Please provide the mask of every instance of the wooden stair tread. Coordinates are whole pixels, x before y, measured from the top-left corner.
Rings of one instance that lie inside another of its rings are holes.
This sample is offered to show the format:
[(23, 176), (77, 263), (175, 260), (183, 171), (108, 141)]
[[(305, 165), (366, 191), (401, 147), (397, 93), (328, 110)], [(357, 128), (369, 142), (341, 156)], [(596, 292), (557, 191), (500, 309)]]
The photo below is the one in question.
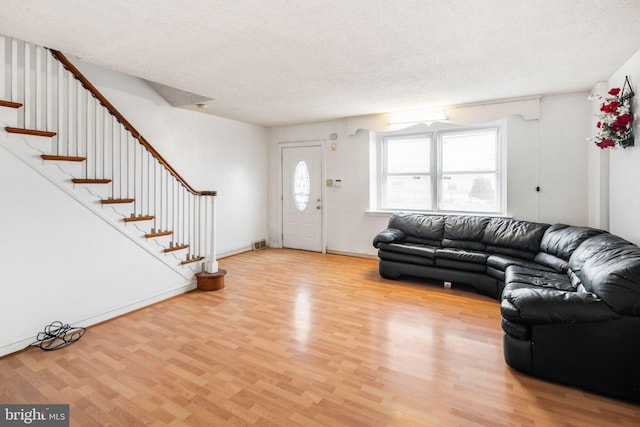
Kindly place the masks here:
[(71, 156), (49, 155), (44, 154), (40, 157), (44, 160), (62, 161), (81, 162), (86, 160), (86, 158), (84, 157)]
[(10, 133), (29, 135), (35, 136), (52, 137), (56, 135), (56, 132), (45, 131), (32, 129), (28, 129), (11, 127), (5, 127), (5, 130)]
[(135, 201), (135, 199), (127, 198), (123, 199), (102, 199), (101, 202), (103, 204), (118, 204), (131, 203)]
[(166, 248), (162, 251), (166, 253), (179, 250), (185, 249), (189, 247), (188, 243), (183, 245), (180, 245), (172, 247)]
[(96, 179), (78, 178), (74, 178), (73, 177), (72, 182), (78, 184), (106, 184), (111, 183), (111, 179)]
[(204, 259), (204, 257), (195, 257), (197, 258), (188, 259), (190, 260), (185, 260), (181, 261), (181, 265), (189, 264), (190, 263), (199, 261)]
[(130, 222), (141, 221), (152, 220), (156, 217), (149, 215), (146, 216), (130, 217), (123, 218), (124, 222)]
[(16, 108), (20, 108), (24, 105), (23, 104), (15, 102), (0, 100), (0, 105), (1, 107)]
[(170, 235), (174, 232), (170, 231), (159, 231), (161, 232), (157, 232), (145, 234), (146, 239), (147, 238), (150, 238), (164, 236)]

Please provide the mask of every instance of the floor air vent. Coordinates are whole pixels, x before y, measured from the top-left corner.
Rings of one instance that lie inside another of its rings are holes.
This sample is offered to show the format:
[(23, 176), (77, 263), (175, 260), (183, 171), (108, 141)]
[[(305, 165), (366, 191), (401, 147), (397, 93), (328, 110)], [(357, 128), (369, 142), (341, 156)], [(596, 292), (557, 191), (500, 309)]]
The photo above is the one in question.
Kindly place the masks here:
[(266, 240), (264, 239), (261, 240), (252, 242), (252, 248), (254, 251), (266, 248)]

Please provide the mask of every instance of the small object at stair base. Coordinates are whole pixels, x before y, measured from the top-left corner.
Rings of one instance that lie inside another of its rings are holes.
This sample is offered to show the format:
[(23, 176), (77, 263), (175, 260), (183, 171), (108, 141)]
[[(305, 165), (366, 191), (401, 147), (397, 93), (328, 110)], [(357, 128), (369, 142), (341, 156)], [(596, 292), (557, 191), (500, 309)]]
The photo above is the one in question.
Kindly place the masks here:
[(197, 282), (197, 289), (203, 291), (213, 291), (218, 290), (224, 288), (224, 277), (227, 273), (226, 270), (220, 269), (215, 273), (200, 272), (196, 274)]

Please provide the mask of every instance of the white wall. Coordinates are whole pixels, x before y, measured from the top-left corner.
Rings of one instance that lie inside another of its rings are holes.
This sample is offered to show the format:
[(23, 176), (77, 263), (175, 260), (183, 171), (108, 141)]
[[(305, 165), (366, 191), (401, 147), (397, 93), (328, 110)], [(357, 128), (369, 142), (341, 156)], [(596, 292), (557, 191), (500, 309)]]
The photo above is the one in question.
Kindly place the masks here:
[(536, 189), (539, 183), (538, 176), (538, 146), (539, 124), (538, 120), (525, 120), (520, 116), (510, 116), (507, 120), (507, 215), (519, 219), (537, 221), (539, 217), (539, 194)]
[(589, 144), (586, 140), (590, 124), (591, 103), (588, 99), (588, 93), (573, 94), (542, 97), (541, 101), (539, 166), (540, 198), (540, 212), (539, 221), (550, 223), (558, 222), (585, 226), (589, 223), (588, 212), (588, 179)]
[[(347, 135), (344, 119), (323, 123), (275, 128), (270, 129), (268, 230), (270, 246), (281, 247), (282, 243), (281, 204), (281, 172), (280, 143), (312, 141), (323, 141), (326, 161), (325, 174), (327, 179), (343, 179), (342, 187), (325, 187), (325, 200), (323, 204), (326, 217), (327, 251), (359, 255), (375, 254), (371, 244), (374, 230), (382, 230), (388, 222), (388, 216), (366, 214), (369, 202), (369, 133), (363, 130), (352, 136)], [(330, 135), (336, 133), (337, 140), (330, 140)], [(336, 143), (336, 151), (331, 150), (332, 143)]]
[(0, 322), (4, 327), (0, 336), (0, 355), (20, 350), (30, 343), (44, 326), (57, 320), (74, 325), (89, 325), (188, 290), (192, 280), (176, 272), (78, 202), (6, 150), (3, 145), (0, 151), (0, 198), (5, 201), (0, 212), (0, 223), (3, 231), (0, 258), (2, 265), (0, 272)]
[[(118, 229), (20, 160), (3, 146), (0, 150), (0, 181), (19, 185), (0, 185), (0, 198), (6, 201), (0, 211), (0, 224), (4, 225), (0, 256), (3, 267), (0, 273), (0, 323), (8, 326), (0, 336), (0, 356), (23, 348), (48, 324), (55, 320), (87, 326), (194, 288), (193, 272), (170, 267)], [(216, 190), (218, 256), (249, 249), (252, 241), (266, 237), (268, 135), (263, 127), (171, 107), (142, 80), (76, 61), (76, 65), (107, 98), (193, 187), (199, 190)], [(2, 113), (0, 120), (6, 121), (15, 111)]]
[[(539, 119), (525, 120), (522, 116), (511, 115), (507, 116), (507, 146), (508, 200), (507, 213), (517, 219), (585, 225), (588, 220), (587, 144), (585, 140), (587, 135), (590, 107), (586, 93), (542, 97), (539, 108)], [(342, 178), (342, 188), (326, 187), (327, 251), (375, 256), (371, 242), (376, 233), (385, 228), (389, 215), (367, 213), (369, 206), (369, 131), (361, 130), (351, 137), (346, 130), (350, 128), (350, 119), (329, 122), (270, 129), (268, 230), (270, 245), (281, 246), (282, 227), (281, 223), (280, 142), (324, 140), (326, 155), (326, 178)], [(494, 109), (491, 105), (474, 107), (474, 113), (483, 123), (491, 115), (486, 112)], [(334, 132), (339, 138), (333, 142), (328, 138)], [(329, 146), (335, 142), (336, 150), (332, 151)], [(541, 192), (535, 190), (540, 184)], [(367, 120), (357, 120), (363, 124)]]
[(640, 206), (640, 132), (639, 114), (640, 104), (638, 100), (640, 92), (640, 50), (634, 55), (608, 80), (609, 87), (623, 87), (625, 76), (629, 76), (632, 87), (636, 93), (633, 105), (635, 146), (625, 149), (610, 150), (609, 179), (609, 216), (611, 232), (640, 245), (640, 224), (639, 220)]
[(251, 242), (267, 237), (266, 217), (267, 205), (267, 172), (268, 138), (266, 129), (260, 126), (172, 107), (143, 80), (79, 61), (73, 61), (76, 66), (191, 186), (198, 190), (218, 190), (216, 201), (218, 233), (218, 254), (223, 255), (250, 248)]
[[(609, 150), (603, 150), (599, 148), (593, 143), (589, 143), (588, 155), (589, 161), (589, 226), (606, 230), (609, 230), (609, 159), (610, 155)], [(590, 128), (588, 133), (589, 137), (593, 139), (596, 133), (596, 124), (598, 120), (597, 115), (601, 106), (600, 102), (593, 101), (591, 107), (591, 113)], [(593, 88), (592, 93), (605, 93), (609, 90), (607, 82), (599, 82)]]

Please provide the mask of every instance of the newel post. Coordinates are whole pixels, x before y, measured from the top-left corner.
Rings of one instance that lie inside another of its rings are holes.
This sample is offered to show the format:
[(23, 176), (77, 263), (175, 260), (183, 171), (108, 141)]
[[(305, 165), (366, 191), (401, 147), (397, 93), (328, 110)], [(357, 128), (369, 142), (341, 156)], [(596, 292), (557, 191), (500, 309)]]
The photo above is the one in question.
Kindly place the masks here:
[(215, 204), (216, 192), (203, 192), (202, 195), (207, 197), (208, 210), (210, 213), (209, 236), (206, 237), (209, 239), (209, 246), (208, 261), (205, 263), (203, 272), (196, 274), (198, 289), (206, 291), (217, 290), (224, 287), (224, 277), (226, 271), (218, 268), (216, 241), (216, 217)]
[(213, 194), (206, 194), (208, 200), (210, 216), (210, 235), (208, 236), (210, 244), (210, 251), (208, 255), (209, 261), (206, 265), (205, 271), (208, 273), (217, 273), (218, 271), (217, 253), (216, 240), (216, 205), (215, 201), (216, 197), (215, 191)]

